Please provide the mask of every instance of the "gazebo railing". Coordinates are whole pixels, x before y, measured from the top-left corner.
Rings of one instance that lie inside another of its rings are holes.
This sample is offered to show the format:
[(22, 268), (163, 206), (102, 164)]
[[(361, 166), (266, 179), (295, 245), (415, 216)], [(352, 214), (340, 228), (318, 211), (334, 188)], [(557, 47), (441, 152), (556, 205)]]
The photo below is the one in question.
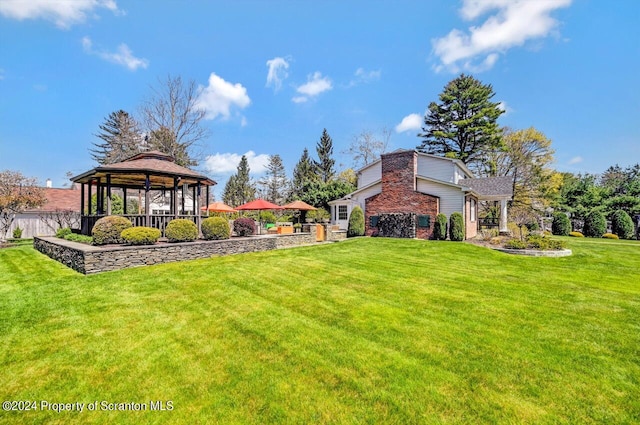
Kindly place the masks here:
[[(146, 215), (133, 214), (120, 215), (130, 220), (133, 226), (144, 226), (156, 228), (161, 231), (163, 236), (167, 225), (171, 220), (175, 219), (175, 215), (153, 214), (149, 215), (150, 223), (147, 224)], [(105, 217), (107, 215), (92, 215), (88, 216), (84, 215), (81, 218), (81, 233), (87, 235), (91, 235), (91, 230), (97, 221), (101, 218)], [(195, 224), (197, 216), (191, 215), (178, 215), (177, 218), (192, 220)]]

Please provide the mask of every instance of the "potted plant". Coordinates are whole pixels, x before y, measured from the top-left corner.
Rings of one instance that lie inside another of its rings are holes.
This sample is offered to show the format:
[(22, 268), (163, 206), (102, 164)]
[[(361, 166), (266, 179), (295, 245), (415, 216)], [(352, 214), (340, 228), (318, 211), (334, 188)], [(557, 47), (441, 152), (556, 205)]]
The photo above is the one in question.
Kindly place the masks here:
[(302, 228), (302, 224), (298, 223), (294, 223), (296, 224), (293, 224), (294, 232), (296, 233), (300, 233)]

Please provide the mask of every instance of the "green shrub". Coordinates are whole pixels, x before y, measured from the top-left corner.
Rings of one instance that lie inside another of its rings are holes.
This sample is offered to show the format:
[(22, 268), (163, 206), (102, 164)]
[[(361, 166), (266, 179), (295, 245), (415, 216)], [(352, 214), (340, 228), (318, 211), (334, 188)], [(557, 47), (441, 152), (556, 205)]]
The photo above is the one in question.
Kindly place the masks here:
[(566, 214), (559, 212), (553, 214), (552, 229), (552, 234), (560, 236), (567, 236), (571, 231), (571, 223), (569, 219)]
[(233, 227), (235, 233), (239, 236), (252, 236), (255, 232), (255, 224), (254, 220), (247, 218), (241, 218), (234, 220)]
[(433, 238), (436, 240), (446, 240), (447, 236), (447, 219), (445, 214), (439, 213), (435, 218), (433, 234)]
[(553, 250), (561, 250), (566, 248), (566, 243), (567, 242), (559, 240), (551, 239), (548, 242), (548, 249)]
[(534, 220), (527, 222), (525, 225), (529, 232), (534, 232), (540, 230), (540, 228), (537, 220)]
[(350, 237), (363, 236), (365, 233), (365, 226), (364, 215), (362, 210), (359, 206), (355, 206), (352, 210), (349, 219), (348, 225), (347, 236)]
[(451, 214), (449, 222), (449, 236), (451, 241), (460, 241), (464, 240), (464, 220), (462, 214), (459, 212), (455, 212)]
[(577, 231), (573, 231), (569, 233), (569, 236), (576, 237), (584, 237), (584, 235), (580, 232)]
[(600, 238), (606, 231), (606, 219), (603, 213), (597, 210), (593, 210), (586, 216), (583, 231), (584, 235), (588, 237), (595, 237)]
[(259, 220), (264, 223), (275, 223), (276, 221), (276, 217), (273, 211), (265, 210), (259, 213)]
[(70, 233), (64, 236), (65, 241), (66, 240), (87, 244), (92, 244), (94, 239), (90, 236), (78, 234)]
[(602, 238), (611, 239), (619, 239), (618, 235), (610, 233), (604, 233), (602, 236)]
[(23, 231), (18, 225), (14, 230), (13, 233), (13, 238), (16, 239), (21, 239)]
[(198, 237), (198, 229), (195, 223), (188, 219), (174, 219), (169, 222), (165, 230), (165, 235), (169, 242), (188, 242), (196, 240)]
[(525, 249), (527, 248), (527, 244), (525, 242), (518, 239), (511, 239), (505, 243), (504, 247), (508, 249)]
[(62, 228), (58, 229), (55, 236), (59, 238), (60, 238), (64, 239), (66, 235), (72, 234), (72, 230), (70, 228), (66, 227), (64, 228)]
[(613, 213), (611, 217), (612, 227), (612, 233), (616, 234), (619, 238), (624, 239), (632, 239), (634, 235), (634, 225), (633, 221), (627, 212), (623, 210), (618, 210)]
[(211, 217), (202, 221), (201, 227), (204, 239), (211, 240), (229, 239), (231, 232), (228, 220), (224, 218), (220, 217)]
[(549, 248), (549, 241), (550, 239), (537, 235), (530, 235), (527, 239), (527, 243), (530, 248), (538, 250), (545, 250)]
[(148, 227), (140, 226), (138, 227), (133, 227), (126, 229), (121, 233), (121, 237), (128, 243), (132, 245), (151, 245), (156, 243), (160, 237), (161, 233), (159, 229)]
[(94, 245), (116, 244), (122, 244), (124, 241), (121, 236), (122, 231), (133, 226), (127, 218), (119, 216), (108, 216), (102, 218), (97, 221), (92, 230), (93, 242)]

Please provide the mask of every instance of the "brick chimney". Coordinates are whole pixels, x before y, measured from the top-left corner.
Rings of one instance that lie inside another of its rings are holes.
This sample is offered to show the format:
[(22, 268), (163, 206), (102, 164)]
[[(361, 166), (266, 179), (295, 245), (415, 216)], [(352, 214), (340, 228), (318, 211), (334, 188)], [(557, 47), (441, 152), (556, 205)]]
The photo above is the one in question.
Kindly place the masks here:
[(416, 191), (417, 155), (416, 151), (400, 151), (381, 155), (382, 174), (381, 179), (383, 193), (404, 193)]

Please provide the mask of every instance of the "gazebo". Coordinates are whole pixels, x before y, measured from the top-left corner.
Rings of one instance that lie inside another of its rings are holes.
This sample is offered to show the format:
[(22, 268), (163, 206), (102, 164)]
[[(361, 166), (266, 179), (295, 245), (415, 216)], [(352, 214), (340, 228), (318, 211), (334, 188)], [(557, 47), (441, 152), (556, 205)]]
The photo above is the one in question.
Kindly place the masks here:
[[(130, 219), (133, 225), (159, 228), (163, 233), (167, 223), (173, 218), (189, 218), (194, 220), (200, 230), (200, 217), (199, 200), (203, 185), (206, 192), (206, 201), (205, 206), (209, 204), (210, 188), (217, 183), (206, 176), (177, 164), (171, 156), (158, 151), (147, 151), (135, 155), (122, 162), (102, 165), (71, 178), (73, 182), (81, 185), (80, 203), (81, 219), (81, 233), (86, 235), (90, 234), (94, 224), (100, 218), (112, 213), (111, 197), (113, 188), (123, 189), (124, 199), (124, 216)], [(170, 207), (169, 214), (151, 214), (150, 207), (151, 202), (150, 191), (170, 191)], [(127, 190), (144, 191), (144, 214), (126, 214)], [(185, 195), (192, 190), (192, 214), (179, 214), (186, 213), (184, 203)], [(97, 203), (94, 211), (91, 202), (92, 193), (97, 194)], [(178, 205), (179, 194), (181, 194), (181, 210)]]

